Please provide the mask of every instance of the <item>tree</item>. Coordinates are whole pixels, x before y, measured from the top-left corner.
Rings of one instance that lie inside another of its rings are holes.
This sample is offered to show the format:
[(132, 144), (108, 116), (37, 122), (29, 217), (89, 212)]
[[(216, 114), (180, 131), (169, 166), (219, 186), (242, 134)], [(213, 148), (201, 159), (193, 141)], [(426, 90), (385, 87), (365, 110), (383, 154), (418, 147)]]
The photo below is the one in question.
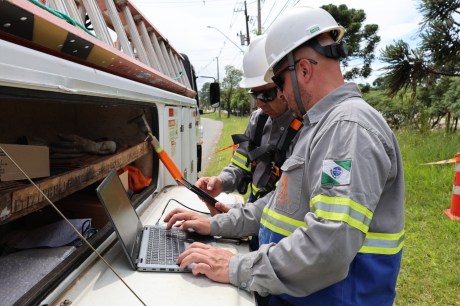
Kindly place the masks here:
[(209, 92), (210, 84), (211, 83), (208, 82), (204, 83), (200, 91), (199, 90), (199, 95), (200, 107), (203, 109), (209, 108), (210, 107)]
[(246, 89), (244, 88), (237, 88), (235, 92), (232, 97), (231, 104), (231, 108), (235, 110), (241, 115), (249, 114), (251, 110), (250, 109), (250, 99)]
[(238, 85), (241, 80), (243, 75), (242, 71), (230, 65), (225, 66), (226, 75), (221, 84), (222, 86), (221, 100), (222, 104), (227, 106), (227, 116), (230, 117), (232, 96), (238, 87)]
[(460, 58), (460, 20), (457, 18), (460, 13), (460, 0), (441, 1), (439, 0), (422, 0), (419, 9), (425, 18), (422, 24), (422, 30), (421, 34), (422, 40), (422, 48), (428, 50), (432, 56), (432, 59), (436, 66), (444, 68), (449, 74), (453, 69), (458, 71), (458, 65)]
[(390, 65), (382, 68), (388, 72), (384, 79), (389, 88), (390, 95), (395, 95), (397, 91), (411, 89), (415, 96), (417, 86), (432, 84), (438, 79), (445, 76), (460, 76), (459, 72), (460, 64), (460, 24), (456, 18), (460, 12), (460, 0), (445, 1), (433, 0), (421, 0), (419, 8), (424, 17), (421, 27), (420, 36), (422, 40), (421, 47), (414, 50), (409, 50), (408, 44), (402, 41), (398, 41), (393, 45), (387, 46), (381, 54), (381, 59)]
[(380, 81), (387, 86), (387, 91), (391, 97), (410, 91), (414, 99), (413, 108), (418, 107), (418, 111), (415, 117), (420, 119), (419, 127), (423, 129), (429, 124), (432, 128), (440, 124), (442, 119), (445, 119), (446, 132), (455, 131), (460, 117), (460, 96), (458, 92), (458, 80), (460, 65), (460, 24), (458, 18), (460, 11), (460, 0), (445, 1), (435, 0), (420, 0), (419, 10), (424, 16), (419, 33), (421, 42), (418, 48), (410, 49), (408, 44), (401, 40), (397, 41), (392, 45), (386, 47), (381, 53), (381, 60), (389, 64), (383, 68), (387, 72)]
[(344, 38), (348, 48), (348, 56), (341, 60), (343, 66), (345, 67), (344, 78), (350, 80), (359, 77), (367, 78), (372, 72), (371, 64), (375, 59), (375, 49), (380, 40), (380, 36), (377, 35), (378, 25), (374, 24), (365, 25), (366, 15), (363, 9), (350, 9), (344, 4), (338, 6), (331, 4), (322, 6), (322, 8), (329, 12), (340, 25), (341, 25), (348, 30)]

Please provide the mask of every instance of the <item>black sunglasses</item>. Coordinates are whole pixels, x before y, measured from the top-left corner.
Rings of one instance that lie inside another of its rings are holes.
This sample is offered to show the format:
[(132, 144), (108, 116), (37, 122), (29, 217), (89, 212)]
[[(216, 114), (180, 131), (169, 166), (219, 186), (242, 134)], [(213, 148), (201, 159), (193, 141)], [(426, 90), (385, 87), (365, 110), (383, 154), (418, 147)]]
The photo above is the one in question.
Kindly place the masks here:
[(259, 100), (265, 103), (271, 102), (275, 100), (277, 96), (277, 88), (275, 87), (270, 89), (253, 92), (252, 90), (249, 90), (248, 93), (251, 97), (251, 98), (255, 100)]
[[(281, 92), (283, 89), (284, 82), (284, 78), (283, 76), (286, 71), (291, 71), (295, 70), (295, 65), (303, 59), (303, 58), (296, 60), (293, 65), (289, 65), (280, 71), (275, 74), (272, 78), (272, 79), (274, 83), (278, 88)], [(312, 59), (308, 59), (307, 57), (306, 61), (307, 59), (310, 63), (315, 65), (319, 63), (318, 62)]]

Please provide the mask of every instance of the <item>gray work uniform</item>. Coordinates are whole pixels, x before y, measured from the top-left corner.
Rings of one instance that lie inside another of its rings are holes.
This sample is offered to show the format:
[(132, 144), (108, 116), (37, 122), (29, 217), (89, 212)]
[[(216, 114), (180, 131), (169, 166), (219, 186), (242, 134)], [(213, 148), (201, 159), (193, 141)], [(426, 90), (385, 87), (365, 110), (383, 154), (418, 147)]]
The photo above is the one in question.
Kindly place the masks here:
[[(320, 299), (327, 305), (335, 305), (337, 301), (357, 305), (375, 305), (372, 298), (376, 296), (391, 303), (399, 268), (404, 237), (404, 188), (403, 167), (398, 144), (392, 132), (382, 116), (362, 99), (358, 87), (352, 83), (347, 83), (317, 102), (303, 117), (303, 126), (293, 153), (282, 166), (283, 173), (276, 190), (248, 206), (233, 209), (227, 213), (211, 217), (211, 235), (234, 236), (244, 236), (259, 233), (260, 247), (257, 251), (232, 257), (229, 268), (230, 282), (236, 286), (263, 294), (271, 294), (293, 304), (317, 305), (315, 302), (295, 302), (297, 297), (307, 300), (345, 282), (345, 286), (338, 290), (344, 296), (337, 296), (336, 291), (323, 295)], [(381, 260), (386, 260), (387, 267), (382, 268)], [(355, 300), (363, 297), (362, 303)]]

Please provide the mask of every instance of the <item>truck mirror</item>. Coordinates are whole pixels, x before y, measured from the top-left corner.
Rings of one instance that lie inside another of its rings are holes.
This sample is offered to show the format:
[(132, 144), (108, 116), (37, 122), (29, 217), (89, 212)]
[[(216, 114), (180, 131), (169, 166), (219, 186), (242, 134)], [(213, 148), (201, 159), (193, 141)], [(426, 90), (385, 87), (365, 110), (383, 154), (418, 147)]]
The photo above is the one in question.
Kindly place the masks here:
[(220, 85), (218, 82), (214, 82), (210, 84), (209, 95), (210, 103), (212, 107), (216, 108), (220, 106)]

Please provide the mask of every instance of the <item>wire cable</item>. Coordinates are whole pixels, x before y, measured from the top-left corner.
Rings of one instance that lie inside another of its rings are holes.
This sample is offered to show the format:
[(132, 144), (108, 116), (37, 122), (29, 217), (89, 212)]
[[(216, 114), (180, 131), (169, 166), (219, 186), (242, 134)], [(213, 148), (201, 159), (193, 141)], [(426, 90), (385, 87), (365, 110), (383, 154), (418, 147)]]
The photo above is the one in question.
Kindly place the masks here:
[(159, 225), (159, 223), (162, 217), (171, 201), (174, 201), (180, 205), (190, 210), (200, 213), (210, 215), (210, 213), (209, 212), (205, 212), (198, 210), (192, 208), (187, 206), (179, 201), (175, 199), (169, 199), (160, 215), (160, 216), (156, 222), (155, 225)]

